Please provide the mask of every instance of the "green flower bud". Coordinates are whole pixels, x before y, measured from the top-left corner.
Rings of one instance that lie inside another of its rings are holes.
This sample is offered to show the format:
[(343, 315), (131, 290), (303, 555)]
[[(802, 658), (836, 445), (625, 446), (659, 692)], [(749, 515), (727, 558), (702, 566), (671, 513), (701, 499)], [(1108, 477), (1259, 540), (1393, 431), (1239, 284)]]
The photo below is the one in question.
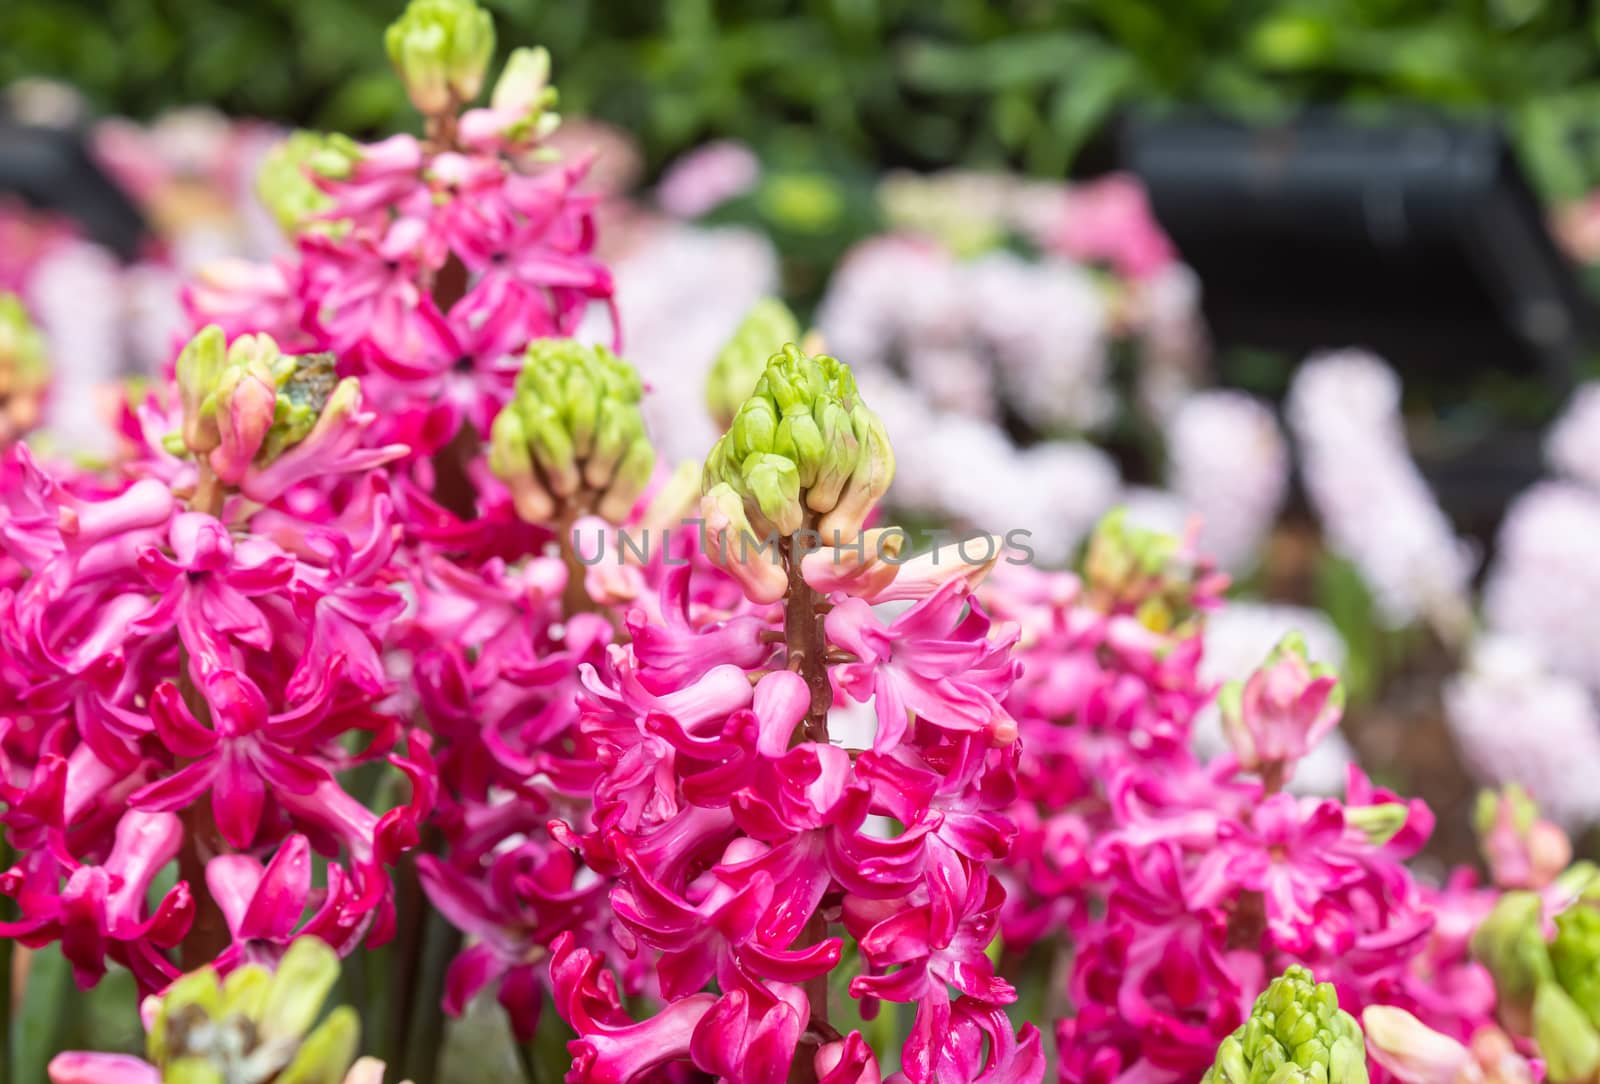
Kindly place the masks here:
[(494, 50), (495, 38), (492, 17), (472, 0), (411, 0), (404, 13), (386, 31), (385, 44), (392, 63), (404, 82), (411, 101), (421, 113), (431, 116), (446, 113), (456, 106), (475, 99), (481, 91), (485, 72)]
[(20, 391), (37, 390), (46, 382), (48, 372), (44, 340), (28, 315), (22, 301), (16, 294), (0, 290), (0, 394), (13, 395)]
[(1526, 1035), (1531, 1029), (1532, 1006), (1538, 986), (1554, 979), (1554, 969), (1540, 924), (1541, 898), (1535, 891), (1505, 893), (1473, 934), (1471, 945), (1472, 955), (1488, 968), (1495, 982), (1501, 1016), (1512, 1030)]
[(770, 358), (752, 393), (738, 409), (731, 424), (707, 457), (703, 491), (725, 484), (743, 499), (749, 520), (757, 533), (794, 533), (812, 516), (825, 542), (854, 540), (869, 509), (885, 494), (894, 473), (893, 454), (880, 419), (861, 401), (848, 367), (830, 356), (808, 356), (791, 343)]
[(1502, 802), (1508, 810), (1511, 823), (1518, 833), (1528, 833), (1538, 818), (1538, 806), (1518, 784), (1509, 784), (1497, 791), (1491, 790), (1480, 791), (1475, 802), (1473, 817), (1474, 830), (1479, 837), (1490, 835), (1502, 815)]
[(357, 1056), (360, 1025), (356, 1011), (348, 1006), (341, 1006), (332, 1011), (324, 1022), (304, 1040), (294, 1058), (276, 1080), (276, 1084), (339, 1084)]
[(176, 455), (186, 451), (206, 459), (223, 482), (238, 485), (252, 466), (266, 466), (311, 435), (319, 424), (330, 424), (352, 409), (360, 394), (354, 377), (340, 383), (333, 354), (283, 355), (270, 335), (244, 335), (227, 346), (221, 329), (213, 325), (202, 330), (183, 350), (177, 362), (177, 376), (184, 417), (180, 445), (164, 441)]
[(337, 953), (316, 937), (304, 937), (292, 943), (274, 973), (258, 965), (245, 965), (220, 982), (212, 966), (186, 975), (173, 984), (159, 1004), (147, 1040), (147, 1059), (162, 1071), (163, 1080), (193, 1082), (276, 1081), (280, 1084), (339, 1084), (355, 1060), (359, 1025), (355, 1011), (342, 1006), (317, 1025), (324, 1001), (339, 977)]
[(20, 298), (0, 290), (0, 443), (7, 443), (34, 428), (38, 421), (49, 376), (44, 340), (28, 316)]
[(1346, 823), (1362, 832), (1372, 846), (1382, 846), (1391, 840), (1405, 824), (1409, 815), (1408, 807), (1401, 803), (1385, 803), (1375, 805), (1345, 808)]
[(1600, 881), (1590, 879), (1577, 901), (1555, 915), (1556, 937), (1549, 943), (1549, 957), (1557, 983), (1596, 1028), (1600, 1028)]
[(1194, 599), (1201, 569), (1197, 568), (1179, 538), (1128, 524), (1124, 508), (1117, 508), (1106, 514), (1091, 534), (1082, 565), (1083, 575), (1095, 604), (1107, 611), (1133, 612), (1145, 626), (1163, 633), (1187, 627), (1197, 615)]
[(786, 343), (799, 341), (801, 331), (796, 318), (782, 302), (774, 298), (763, 298), (752, 307), (714, 361), (708, 377), (706, 391), (709, 410), (719, 427), (725, 430), (730, 427), (739, 407), (751, 394), (773, 352)]
[(209, 325), (198, 333), (183, 349), (176, 362), (176, 377), (183, 416), (183, 437), (185, 446), (196, 455), (206, 454), (221, 442), (215, 417), (215, 400), (212, 395), (217, 389), (227, 362), (227, 346), (225, 334), (219, 326)]
[(1086, 576), (1092, 585), (1102, 590), (1118, 595), (1137, 592), (1146, 582), (1159, 576), (1177, 552), (1178, 540), (1172, 536), (1130, 525), (1127, 520), (1126, 508), (1114, 508), (1103, 517), (1090, 537), (1084, 568)]
[(555, 514), (555, 500), (538, 476), (529, 447), (528, 439), (518, 411), (507, 407), (496, 416), (492, 425), (488, 461), (491, 472), (510, 486), (518, 516), (526, 521), (535, 523), (548, 521)]
[(1335, 988), (1329, 983), (1316, 984), (1309, 970), (1294, 964), (1258, 997), (1246, 1022), (1220, 1045), (1213, 1065), (1206, 1073), (1201, 1084), (1367, 1084), (1364, 1037), (1356, 1020), (1339, 1008)]
[(536, 143), (550, 136), (560, 126), (561, 118), (555, 111), (559, 96), (555, 87), (549, 85), (551, 63), (548, 50), (541, 48), (516, 48), (508, 59), (491, 95), (491, 108), (498, 113), (512, 114), (517, 117), (501, 134), (512, 143)]
[(1590, 1084), (1600, 1069), (1600, 1034), (1592, 1024), (1592, 1019), (1556, 982), (1539, 983), (1533, 1002), (1533, 1036), (1546, 1063), (1547, 1078), (1553, 1084)]
[(530, 343), (512, 401), (498, 415), (491, 430), (490, 469), (511, 487), (520, 517), (540, 523), (555, 513), (558, 500), (594, 512), (615, 523), (624, 520), (651, 477), (655, 459), (639, 407), (644, 389), (633, 367), (604, 348), (557, 338)]
[(270, 151), (257, 174), (256, 189), (258, 197), (272, 214), (285, 234), (291, 237), (309, 227), (330, 230), (336, 224), (312, 221), (333, 204), (331, 198), (312, 181), (311, 173), (338, 179), (347, 176), (359, 156), (359, 148), (345, 136), (297, 130)]

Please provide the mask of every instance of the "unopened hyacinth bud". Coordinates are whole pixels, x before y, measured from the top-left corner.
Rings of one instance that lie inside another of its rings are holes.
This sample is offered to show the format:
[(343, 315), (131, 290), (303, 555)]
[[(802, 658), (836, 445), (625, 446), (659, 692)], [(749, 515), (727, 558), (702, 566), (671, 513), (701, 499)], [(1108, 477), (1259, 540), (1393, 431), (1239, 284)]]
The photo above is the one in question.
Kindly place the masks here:
[(491, 433), (490, 469), (510, 486), (519, 516), (530, 522), (548, 522), (558, 511), (591, 510), (612, 523), (622, 523), (647, 485), (656, 457), (645, 431), (640, 405), (643, 387), (634, 368), (605, 348), (563, 339), (543, 339), (529, 345), (513, 398), (495, 419)]
[(1246, 682), (1229, 682), (1218, 695), (1223, 728), (1242, 769), (1288, 779), (1294, 764), (1303, 758), (1339, 724), (1344, 704), (1344, 691), (1333, 668), (1309, 662), (1305, 641), (1298, 633), (1287, 635)]
[(211, 324), (194, 336), (181, 352), (176, 362), (176, 378), (183, 416), (182, 443), (190, 451), (197, 455), (207, 454), (219, 444), (214, 402), (207, 408), (207, 402), (216, 390), (228, 362), (226, 336), (220, 327)]
[(203, 330), (183, 349), (176, 366), (184, 419), (179, 441), (169, 440), (169, 450), (203, 456), (222, 482), (238, 485), (252, 466), (265, 466), (308, 437), (319, 423), (329, 425), (352, 409), (360, 394), (355, 378), (338, 379), (332, 354), (284, 355), (270, 335), (244, 335), (227, 346), (221, 329), (213, 325)]
[(1369, 1049), (1375, 1061), (1402, 1084), (1508, 1084), (1523, 1083), (1491, 1072), (1496, 1067), (1480, 1065), (1473, 1050), (1455, 1039), (1429, 1028), (1406, 1010), (1394, 1006), (1374, 1005), (1363, 1010), (1361, 1021)]
[(707, 380), (707, 402), (712, 416), (719, 428), (727, 430), (740, 407), (751, 394), (764, 371), (768, 360), (783, 344), (800, 341), (801, 332), (798, 322), (789, 308), (776, 298), (763, 298), (752, 307), (714, 361)]
[(1546, 1077), (1550, 1084), (1593, 1084), (1600, 1072), (1600, 1033), (1594, 1025), (1592, 1015), (1558, 983), (1546, 982), (1539, 985), (1534, 997), (1532, 1035), (1545, 1062)]
[(518, 118), (504, 135), (515, 141), (538, 140), (547, 137), (559, 127), (560, 117), (554, 111), (558, 101), (558, 90), (550, 84), (551, 60), (547, 49), (540, 48), (519, 48), (513, 51), (504, 67), (491, 95), (491, 108), (498, 112), (515, 113)]
[(542, 48), (520, 48), (513, 51), (496, 82), (488, 108), (469, 110), (461, 116), (458, 131), (460, 142), (467, 147), (487, 150), (512, 146), (524, 149), (535, 147), (554, 133), (561, 125), (561, 117), (555, 110), (559, 93), (549, 82), (551, 62), (548, 52)]
[(881, 420), (861, 400), (848, 366), (829, 356), (808, 356), (791, 343), (770, 358), (751, 395), (740, 406), (728, 431), (719, 439), (707, 459), (702, 488), (708, 494), (724, 486), (739, 498), (756, 535), (790, 535), (812, 522), (824, 544), (852, 541), (860, 532), (866, 516), (888, 488), (894, 472), (893, 454)]
[(1532, 1011), (1535, 994), (1540, 984), (1554, 980), (1554, 971), (1542, 925), (1542, 901), (1539, 894), (1531, 891), (1515, 891), (1504, 894), (1473, 934), (1471, 944), (1472, 955), (1488, 969), (1494, 980), (1500, 1017), (1510, 1029), (1521, 1035), (1532, 1031)]
[(404, 13), (386, 30), (385, 43), (390, 60), (401, 77), (412, 102), (424, 115), (435, 116), (476, 98), (482, 89), (485, 71), (494, 51), (495, 36), (492, 17), (472, 0), (411, 0)]
[[(1580, 1011), (1594, 1033), (1594, 1043), (1597, 1051), (1595, 1067), (1600, 1067), (1600, 1009), (1600, 879), (1591, 872), (1575, 900), (1554, 915), (1556, 934), (1549, 944), (1549, 956), (1556, 984)], [(1534, 1004), (1535, 1030), (1539, 1028), (1540, 1002), (1537, 992)]]
[(1219, 1046), (1214, 1064), (1206, 1073), (1201, 1084), (1367, 1084), (1364, 1037), (1356, 1020), (1339, 1008), (1336, 990), (1331, 983), (1317, 984), (1308, 969), (1292, 965), (1258, 997), (1245, 1023)]
[(49, 1065), (54, 1084), (84, 1084), (118, 1080), (179, 1082), (183, 1084), (345, 1084), (382, 1078), (372, 1061), (355, 1062), (359, 1029), (357, 1012), (344, 1005), (323, 1016), (321, 1007), (340, 976), (337, 954), (316, 937), (302, 937), (291, 945), (274, 972), (255, 964), (240, 967), (223, 979), (209, 966), (178, 979), (148, 1011), (147, 1067), (124, 1055), (62, 1054)]
[(1571, 841), (1560, 827), (1540, 817), (1538, 807), (1520, 786), (1511, 784), (1498, 791), (1484, 791), (1479, 794), (1474, 811), (1474, 824), (1480, 848), (1495, 885), (1503, 889), (1539, 889), (1550, 883), (1566, 868), (1572, 857)]
[(1119, 506), (1106, 514), (1091, 533), (1083, 563), (1083, 574), (1095, 604), (1106, 612), (1132, 609), (1143, 624), (1161, 633), (1183, 630), (1196, 615), (1200, 597), (1218, 590), (1225, 580), (1197, 567), (1185, 541), (1173, 535), (1130, 524), (1126, 509)]
[(268, 152), (257, 174), (256, 190), (258, 197), (285, 233), (291, 236), (312, 225), (322, 225), (313, 221), (332, 204), (331, 198), (313, 182), (312, 174), (338, 179), (348, 176), (359, 155), (359, 147), (346, 137), (298, 129)]

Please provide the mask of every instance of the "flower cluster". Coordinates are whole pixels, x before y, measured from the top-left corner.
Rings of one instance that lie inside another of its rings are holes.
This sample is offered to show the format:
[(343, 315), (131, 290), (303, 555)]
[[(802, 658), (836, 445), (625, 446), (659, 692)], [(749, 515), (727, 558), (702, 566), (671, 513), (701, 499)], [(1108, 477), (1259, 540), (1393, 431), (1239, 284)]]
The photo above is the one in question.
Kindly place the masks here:
[(1332, 550), (1356, 564), (1386, 619), (1397, 627), (1425, 619), (1450, 640), (1460, 639), (1470, 621), (1470, 584), (1476, 561), (1465, 542), (1457, 538), (1408, 452), (1400, 412), (1400, 383), (1393, 371), (1372, 355), (1352, 351), (1312, 357), (1296, 372), (1286, 410), (1299, 455), (1303, 479)]
[(484, 433), (510, 394), (518, 366), (510, 359), (533, 339), (572, 334), (592, 302), (610, 299), (611, 275), (592, 255), (594, 195), (578, 191), (589, 161), (546, 162), (540, 151), (559, 123), (544, 50), (514, 49), (486, 106), (462, 110), (480, 91), (495, 38), (487, 13), (467, 3), (414, 4), (388, 33), (389, 52), (427, 126), (424, 139), (400, 134), (366, 146), (336, 135), (291, 141), (262, 193), (293, 232), (294, 253), (265, 265), (232, 261), (211, 265), (184, 298), (195, 324), (217, 323), (229, 333), (269, 333), (296, 350), (334, 352), (342, 374), (362, 376), (366, 394), (383, 415), (382, 439), (403, 441), (420, 457), (446, 446), (466, 422)]
[(1020, 836), (1009, 875), (1020, 887), (1004, 928), (1007, 950), (1021, 950), (1060, 930), (1072, 937), (1070, 996), (1077, 1015), (1058, 1024), (1063, 1080), (1195, 1079), (1225, 1036), (1241, 1024), (1266, 978), (1292, 962), (1326, 975), (1352, 1012), (1372, 1003), (1406, 1008), (1453, 1037), (1467, 1038), (1493, 1011), (1493, 991), (1465, 951), (1473, 920), (1446, 923), (1444, 915), (1478, 905), (1464, 883), (1442, 893), (1416, 882), (1401, 863), (1420, 848), (1433, 827), (1427, 808), (1379, 789), (1351, 765), (1342, 800), (1294, 797), (1285, 790), (1299, 764), (1337, 725), (1342, 705), (1338, 682), (1327, 669), (1310, 663), (1298, 638), (1287, 638), (1249, 679), (1224, 686), (1218, 698), (1230, 750), (1206, 764), (1191, 753), (1190, 727), (1213, 693), (1198, 677), (1203, 613), (1217, 605), (1218, 579), (1169, 538), (1149, 535), (1113, 517), (1092, 538), (1082, 575), (999, 575), (984, 592), (996, 614), (1022, 623), (1024, 673), (1006, 702), (1022, 733)]
[[(348, 950), (371, 930), (381, 941), (393, 912), (388, 866), (416, 840), (434, 791), (427, 739), (381, 709), (390, 687), (379, 651), (405, 601), (383, 581), (398, 532), (381, 477), (365, 475), (343, 520), (304, 519), (282, 508), (284, 494), (308, 478), (363, 474), (404, 450), (359, 448), (372, 421), (353, 379), (333, 387), (324, 358), (284, 356), (267, 336), (244, 338), (228, 349), (214, 327), (196, 337), (178, 361), (174, 428), (114, 480), (45, 471), (21, 445), (5, 458), (0, 537), (7, 559), (0, 623), (7, 659), (3, 673), (6, 827), (19, 861), (0, 880), (21, 914), (5, 931), (32, 946), (59, 940), (82, 985), (98, 980), (109, 958), (131, 969), (145, 989), (158, 989), (179, 972), (161, 950), (182, 945), (185, 961), (229, 966), (266, 955), (305, 930)], [(342, 782), (359, 765), (386, 760), (411, 777), (411, 801), (379, 816)], [(182, 880), (155, 905), (145, 890), (176, 859)], [(312, 889), (311, 850), (330, 856), (325, 888)]]
[[(976, 566), (948, 553), (902, 562), (891, 536), (862, 526), (894, 467), (882, 429), (839, 362), (804, 355), (791, 345), (775, 355), (707, 463), (703, 515), (716, 569), (691, 565), (675, 570), (663, 585), (660, 622), (630, 615), (631, 643), (610, 647), (601, 665), (585, 667), (581, 727), (598, 765), (590, 830), (563, 829), (592, 867), (615, 878), (609, 899), (624, 952), (651, 963), (662, 1006), (635, 1021), (598, 953), (569, 934), (557, 943), (552, 965), (558, 1008), (578, 1033), (569, 1081), (643, 1081), (659, 1066), (683, 1061), (729, 1082), (790, 1080), (791, 1068), (828, 1083), (879, 1081), (881, 1060), (900, 1066), (893, 1080), (1040, 1080), (1045, 1070), (1038, 1032), (1029, 1025), (1017, 1034), (1001, 1009), (1016, 996), (986, 955), (1005, 895), (990, 869), (1008, 850), (1012, 829), (1003, 816), (1016, 757), (1017, 726), (1000, 703), (1014, 679), (1013, 630), (990, 619), (969, 593), (998, 551)], [(887, 1001), (917, 1006), (902, 1050), (872, 1050), (860, 1030), (840, 1030), (839, 1019), (872, 1020)], [(835, 697), (872, 705), (872, 720), (854, 728)], [(828, 994), (834, 972), (849, 976), (846, 1000)], [(911, 604), (891, 619), (874, 606), (892, 601)], [(746, 548), (775, 537), (775, 551)], [(744, 591), (728, 593), (726, 572)]]
[[(771, 297), (776, 260), (746, 236), (659, 222), (640, 232), (619, 291), (639, 368), (619, 355), (612, 274), (598, 261), (588, 157), (555, 155), (555, 97), (542, 51), (513, 50), (484, 106), (494, 26), (474, 0), (413, 0), (384, 41), (425, 129), (372, 144), (300, 132), (267, 157), (260, 190), (292, 247), (269, 264), (217, 266), (184, 296), (195, 331), (114, 433), (121, 451), (94, 471), (15, 443), (0, 456), (0, 819), (15, 862), (0, 873), (4, 935), (32, 948), (56, 943), (83, 986), (121, 965), (148, 995), (149, 1060), (72, 1054), (51, 1064), (55, 1084), (173, 1080), (371, 1084), (383, 1067), (355, 1059), (354, 1016), (339, 1009), (314, 1026), (342, 956), (391, 944), (390, 1030), (426, 1048), (427, 1027), (493, 994), (523, 1049), (567, 1027), (571, 1084), (636, 1084), (708, 1078), (735, 1084), (1037, 1084), (1046, 1076), (1050, 1027), (1066, 1082), (1362, 1084), (1361, 1015), (1379, 1076), (1413, 1084), (1529, 1084), (1535, 1071), (1494, 1017), (1539, 1041), (1558, 1084), (1587, 1084), (1600, 1066), (1593, 977), (1599, 893), (1562, 832), (1516, 790), (1483, 797), (1478, 823), (1494, 890), (1459, 872), (1432, 888), (1408, 870), (1433, 817), (1346, 765), (1333, 788), (1310, 778), (1319, 750), (1338, 753), (1343, 688), (1298, 635), (1250, 648), (1247, 668), (1207, 628), (1234, 569), (1249, 568), (1284, 501), (1288, 453), (1270, 409), (1235, 392), (1192, 393), (1194, 287), (1126, 178), (1082, 190), (895, 178), (880, 195), (901, 233), (860, 246), (837, 276), (812, 333)], [(1470, 565), (1405, 458), (1392, 381), (1365, 359), (1313, 360), (1290, 410), (1335, 548), (1362, 564), (1397, 623), (1421, 613), (1455, 629)], [(668, 178), (660, 202), (688, 216), (749, 190), (760, 168), (747, 151), (722, 146)], [(879, 506), (894, 500), (983, 526), (1047, 528), (1031, 554), (985, 532), (917, 556)], [(1452, 714), (1492, 722), (1510, 704), (1583, 712), (1518, 684), (1516, 667), (1452, 685)], [(1135, 450), (1172, 490), (1124, 490), (1112, 457), (1090, 444), (1131, 409), (1167, 439)], [(35, 393), (37, 350), (16, 305), (0, 302), (0, 394)], [(1115, 387), (1119, 347), (1137, 337), (1149, 352), (1134, 408)], [(1415, 526), (1421, 542), (1379, 546), (1364, 531), (1374, 509)], [(1238, 611), (1236, 643), (1291, 619), (1288, 611)], [(1038, 260), (998, 250), (995, 223), (1035, 240)], [(699, 304), (703, 263), (736, 279)], [(32, 422), (8, 397), (3, 444)], [(1044, 572), (1032, 562), (1064, 563), (1089, 538), (1076, 572)], [(1137, 525), (1199, 514), (1175, 536)], [(1569, 434), (1554, 455), (1582, 478)], [(1351, 469), (1378, 497), (1358, 509)], [(1121, 495), (1145, 510), (1104, 513)]]

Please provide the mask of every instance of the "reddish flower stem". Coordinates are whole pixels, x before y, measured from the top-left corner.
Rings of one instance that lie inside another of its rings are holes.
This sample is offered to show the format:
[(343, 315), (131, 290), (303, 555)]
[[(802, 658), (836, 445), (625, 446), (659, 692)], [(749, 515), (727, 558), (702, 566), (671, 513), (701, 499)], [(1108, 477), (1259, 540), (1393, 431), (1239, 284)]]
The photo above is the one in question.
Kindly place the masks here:
[[(203, 798), (184, 811), (185, 838), (179, 857), (179, 876), (188, 886), (194, 905), (194, 923), (181, 945), (180, 966), (187, 972), (212, 963), (232, 941), (225, 917), (210, 891), (205, 876), (207, 861), (229, 850), (216, 825), (211, 801)], [(189, 501), (192, 510), (220, 518), (226, 497), (225, 488), (206, 462), (201, 460), (195, 493)], [(178, 686), (184, 702), (197, 721), (212, 728), (209, 706), (193, 680), (188, 650), (179, 648)]]
[[(823, 612), (819, 612), (820, 597), (803, 579), (800, 556), (794, 553), (792, 537), (780, 542), (780, 553), (789, 579), (784, 606), (784, 639), (789, 667), (804, 679), (811, 694), (810, 705), (802, 725), (795, 732), (791, 741), (829, 742), (828, 716), (832, 703), (832, 687), (828, 672), (827, 649)], [(807, 981), (804, 986), (812, 1013), (806, 1032), (828, 1032), (828, 976), (823, 975)], [(814, 1062), (817, 1039), (803, 1034), (788, 1076), (789, 1084), (813, 1084), (817, 1079)], [(814, 945), (829, 937), (828, 923), (819, 910), (810, 917), (797, 940), (804, 945)], [(808, 512), (804, 529), (815, 529), (815, 516)]]

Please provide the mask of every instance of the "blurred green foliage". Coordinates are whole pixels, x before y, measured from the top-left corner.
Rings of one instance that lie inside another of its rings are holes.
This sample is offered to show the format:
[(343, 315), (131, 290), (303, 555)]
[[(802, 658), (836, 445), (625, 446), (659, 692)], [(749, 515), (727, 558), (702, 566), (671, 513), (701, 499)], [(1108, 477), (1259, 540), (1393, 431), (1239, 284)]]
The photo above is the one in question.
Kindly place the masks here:
[[(485, 0), (496, 13), (502, 48), (541, 41), (552, 50), (566, 106), (619, 124), (642, 139), (652, 167), (710, 135), (734, 135), (759, 144), (801, 125), (831, 149), (870, 166), (1008, 162), (1056, 175), (1118, 108), (1130, 103), (1206, 103), (1249, 114), (1269, 114), (1303, 102), (1420, 103), (1464, 110), (1504, 109), (1541, 183), (1550, 195), (1573, 196), (1600, 179), (1600, 7), (1584, 0)], [(231, 111), (362, 133), (410, 123), (399, 85), (386, 74), (379, 31), (400, 7), (398, 0), (7, 0), (0, 7), (0, 83), (27, 74), (60, 76), (83, 88), (103, 107), (143, 116), (177, 103), (213, 102)]]

